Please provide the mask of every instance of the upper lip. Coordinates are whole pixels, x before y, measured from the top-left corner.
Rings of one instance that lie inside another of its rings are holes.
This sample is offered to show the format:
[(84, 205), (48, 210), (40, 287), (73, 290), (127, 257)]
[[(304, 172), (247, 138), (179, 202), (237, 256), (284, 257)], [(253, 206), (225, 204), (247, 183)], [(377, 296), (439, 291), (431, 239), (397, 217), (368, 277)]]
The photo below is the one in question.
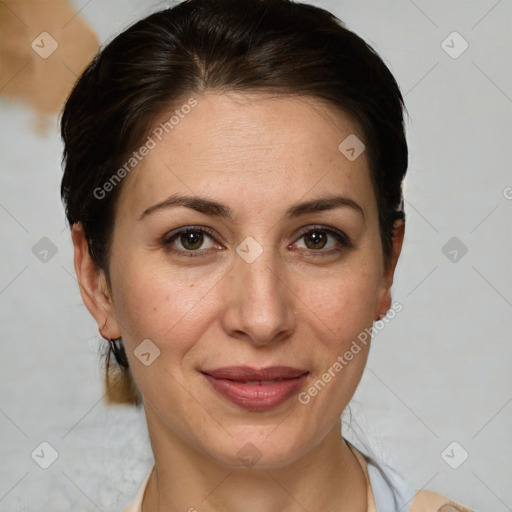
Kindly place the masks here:
[(272, 366), (258, 369), (246, 366), (230, 366), (232, 367), (227, 367), (209, 370), (202, 370), (202, 373), (209, 375), (215, 378), (242, 381), (274, 380), (279, 379), (287, 379), (296, 378), (309, 372), (308, 371), (296, 368), (285, 366)]

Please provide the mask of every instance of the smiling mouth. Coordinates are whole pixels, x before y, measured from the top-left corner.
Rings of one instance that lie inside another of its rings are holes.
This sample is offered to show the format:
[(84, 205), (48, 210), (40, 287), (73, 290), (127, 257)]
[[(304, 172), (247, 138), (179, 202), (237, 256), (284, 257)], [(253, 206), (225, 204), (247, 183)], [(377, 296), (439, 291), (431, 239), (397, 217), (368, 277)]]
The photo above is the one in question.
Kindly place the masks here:
[(255, 411), (262, 411), (274, 408), (289, 400), (293, 395), (297, 393), (304, 384), (310, 372), (290, 367), (276, 366), (259, 369), (247, 367), (229, 367), (212, 370), (200, 371), (212, 387), (220, 396), (234, 404), (245, 409)]

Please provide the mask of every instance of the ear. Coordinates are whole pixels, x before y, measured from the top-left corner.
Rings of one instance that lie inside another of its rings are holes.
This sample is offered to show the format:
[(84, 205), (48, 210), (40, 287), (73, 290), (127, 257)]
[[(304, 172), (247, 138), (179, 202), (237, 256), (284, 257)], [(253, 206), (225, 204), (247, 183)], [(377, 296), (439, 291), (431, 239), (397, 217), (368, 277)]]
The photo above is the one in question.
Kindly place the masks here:
[(112, 298), (107, 283), (104, 271), (97, 267), (90, 254), (87, 240), (81, 223), (74, 223), (71, 234), (74, 248), (74, 266), (80, 289), (82, 299), (88, 310), (97, 322), (98, 329), (102, 337), (115, 339), (121, 335), (115, 316)]
[(392, 231), (392, 252), (383, 273), (381, 292), (377, 305), (375, 315), (375, 320), (378, 320), (386, 315), (391, 307), (391, 289), (393, 282), (395, 269), (402, 249), (405, 231), (405, 218), (395, 220)]

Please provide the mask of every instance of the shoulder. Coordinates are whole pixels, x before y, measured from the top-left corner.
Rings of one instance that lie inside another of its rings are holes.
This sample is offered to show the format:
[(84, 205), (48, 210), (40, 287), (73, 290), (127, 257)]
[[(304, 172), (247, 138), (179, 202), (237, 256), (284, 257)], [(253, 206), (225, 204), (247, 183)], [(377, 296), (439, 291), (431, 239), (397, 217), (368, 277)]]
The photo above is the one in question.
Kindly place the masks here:
[(409, 512), (475, 512), (470, 509), (460, 504), (459, 504), (440, 494), (432, 491), (423, 490), (417, 492), (409, 508)]

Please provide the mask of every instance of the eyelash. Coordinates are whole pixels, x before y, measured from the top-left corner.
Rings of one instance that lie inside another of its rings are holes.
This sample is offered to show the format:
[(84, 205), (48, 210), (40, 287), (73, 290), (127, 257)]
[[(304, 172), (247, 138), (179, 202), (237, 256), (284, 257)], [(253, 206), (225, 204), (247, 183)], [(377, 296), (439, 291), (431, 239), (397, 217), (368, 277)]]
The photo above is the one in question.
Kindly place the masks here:
[[(298, 236), (297, 241), (312, 232), (319, 231), (326, 233), (334, 237), (340, 244), (337, 248), (332, 248), (328, 250), (321, 249), (313, 250), (304, 249), (315, 257), (330, 256), (341, 251), (344, 248), (352, 248), (353, 244), (347, 235), (334, 229), (319, 225), (314, 225), (309, 227)], [(213, 229), (201, 226), (187, 226), (164, 237), (162, 243), (168, 251), (187, 257), (202, 257), (205, 250), (185, 251), (178, 249), (178, 250), (171, 248), (173, 242), (181, 235), (185, 233), (201, 233), (206, 234), (215, 240)]]

